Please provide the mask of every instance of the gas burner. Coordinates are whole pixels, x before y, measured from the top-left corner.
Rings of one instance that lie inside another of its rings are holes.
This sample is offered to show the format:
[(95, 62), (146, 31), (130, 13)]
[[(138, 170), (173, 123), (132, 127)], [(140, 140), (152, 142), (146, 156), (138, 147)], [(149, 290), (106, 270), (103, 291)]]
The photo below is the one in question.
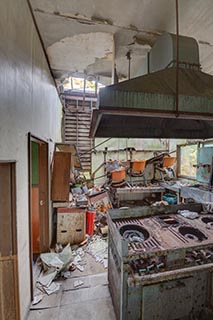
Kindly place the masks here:
[(190, 240), (197, 241), (201, 242), (201, 241), (209, 239), (200, 231), (201, 230), (195, 228), (186, 226), (183, 226), (179, 228), (179, 232), (186, 238)]
[(213, 217), (204, 217), (200, 219), (203, 220), (201, 221), (205, 223), (207, 228), (212, 230), (213, 228)]
[(178, 226), (179, 224), (178, 220), (177, 220), (173, 217), (169, 215), (162, 215), (164, 216), (159, 216), (158, 219), (159, 222), (164, 225), (171, 226)]
[(126, 224), (121, 227), (119, 231), (123, 238), (129, 242), (138, 242), (142, 243), (143, 242), (149, 238), (149, 232), (144, 228), (138, 225), (132, 224)]

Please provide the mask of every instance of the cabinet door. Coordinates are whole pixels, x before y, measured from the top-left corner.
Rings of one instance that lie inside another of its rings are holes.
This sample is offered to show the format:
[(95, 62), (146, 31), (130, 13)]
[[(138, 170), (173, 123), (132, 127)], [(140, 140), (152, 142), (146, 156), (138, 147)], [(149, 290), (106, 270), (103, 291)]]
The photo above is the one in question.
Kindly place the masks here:
[(69, 199), (69, 187), (70, 177), (71, 159), (71, 155), (70, 153), (62, 152), (55, 152), (54, 155), (53, 169), (52, 184), (52, 188), (51, 197), (52, 201), (68, 201)]
[(160, 283), (149, 285), (143, 287), (142, 313), (142, 320), (152, 320), (159, 319), (172, 320), (181, 319), (185, 317), (189, 316), (192, 309), (193, 303), (193, 277), (176, 280), (167, 281)]

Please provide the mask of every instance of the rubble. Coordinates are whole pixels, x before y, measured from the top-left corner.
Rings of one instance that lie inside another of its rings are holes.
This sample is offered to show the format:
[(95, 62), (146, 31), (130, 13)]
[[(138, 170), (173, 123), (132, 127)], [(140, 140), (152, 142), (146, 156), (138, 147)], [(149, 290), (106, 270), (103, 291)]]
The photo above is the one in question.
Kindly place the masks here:
[[(69, 244), (59, 253), (52, 252), (48, 253), (44, 253), (40, 255), (40, 258), (42, 262), (43, 270), (37, 280), (36, 284), (36, 288), (40, 290), (42, 293), (46, 293), (48, 295), (58, 292), (60, 289), (60, 284), (53, 281), (60, 275), (65, 278), (69, 276), (68, 275), (67, 271), (69, 268), (70, 264), (73, 259), (71, 248)], [(43, 296), (39, 294), (34, 297), (34, 304), (38, 303), (42, 300)], [(61, 248), (58, 244), (57, 249)]]
[(152, 206), (168, 206), (169, 204), (167, 201), (163, 200), (162, 201), (158, 201), (152, 204)]
[(95, 236), (97, 237), (93, 237), (92, 241), (88, 244), (86, 251), (92, 255), (95, 259), (98, 262), (102, 263), (105, 269), (106, 268), (108, 267), (108, 243), (107, 241), (102, 239), (100, 236)]
[(44, 295), (42, 293), (40, 294), (35, 295), (33, 301), (32, 300), (32, 305), (35, 305), (42, 301)]
[(195, 219), (199, 217), (199, 214), (196, 212), (195, 212), (188, 210), (180, 210), (176, 213), (178, 213), (182, 216), (189, 219)]
[(74, 288), (76, 288), (81, 286), (85, 283), (81, 280), (78, 280), (74, 281), (74, 285), (73, 283)]
[(52, 268), (58, 272), (66, 270), (68, 267), (73, 258), (71, 248), (69, 243), (62, 251), (58, 253), (52, 252), (48, 253), (44, 253), (40, 255), (41, 261), (42, 261), (44, 270), (48, 270), (51, 268)]

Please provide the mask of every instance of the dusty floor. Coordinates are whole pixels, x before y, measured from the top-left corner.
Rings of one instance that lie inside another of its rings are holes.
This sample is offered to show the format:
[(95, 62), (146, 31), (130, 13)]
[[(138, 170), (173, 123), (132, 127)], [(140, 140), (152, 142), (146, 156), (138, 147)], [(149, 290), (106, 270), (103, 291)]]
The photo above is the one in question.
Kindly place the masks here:
[[(61, 285), (61, 288), (59, 292), (46, 297), (38, 304), (31, 307), (29, 314), (28, 320), (45, 320), (49, 319), (54, 320), (67, 320), (71, 319), (86, 320), (115, 320), (115, 317), (111, 299), (108, 287), (107, 273), (101, 264), (96, 262), (90, 255), (86, 254), (84, 258), (85, 266), (85, 270), (82, 272), (75, 270), (69, 279), (60, 281)], [(75, 280), (83, 280), (83, 285), (77, 288), (73, 286)]]

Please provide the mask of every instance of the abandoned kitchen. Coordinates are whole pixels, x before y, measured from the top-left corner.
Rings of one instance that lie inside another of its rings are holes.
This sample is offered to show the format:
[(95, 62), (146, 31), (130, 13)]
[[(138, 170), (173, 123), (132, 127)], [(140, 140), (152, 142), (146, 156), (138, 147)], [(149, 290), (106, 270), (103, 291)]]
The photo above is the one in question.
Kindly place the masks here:
[(101, 320), (213, 320), (213, 22), (213, 0), (207, 0), (51, 0), (0, 0), (0, 320)]

